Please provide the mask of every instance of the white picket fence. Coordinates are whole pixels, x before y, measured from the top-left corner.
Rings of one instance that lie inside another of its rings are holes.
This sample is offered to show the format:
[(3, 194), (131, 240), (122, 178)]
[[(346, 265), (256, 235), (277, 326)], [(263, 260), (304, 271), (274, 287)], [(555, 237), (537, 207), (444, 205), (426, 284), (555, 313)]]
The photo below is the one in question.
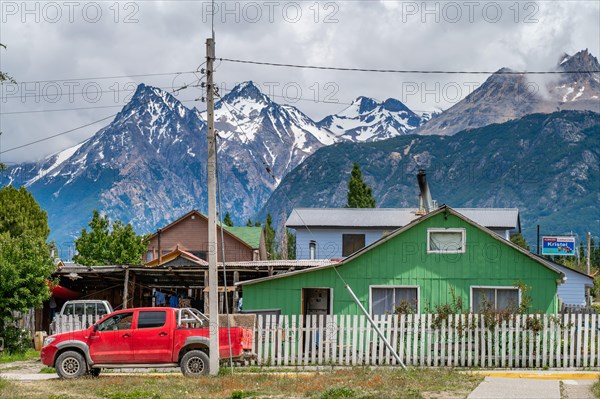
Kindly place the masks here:
[(66, 332), (77, 331), (75, 330), (85, 329), (89, 327), (99, 320), (102, 316), (87, 315), (89, 316), (63, 315), (56, 315), (54, 319), (50, 324), (50, 335), (55, 334)]
[[(555, 316), (541, 315), (516, 315), (489, 328), (484, 317), (479, 315), (451, 315), (444, 319), (432, 314), (415, 315), (394, 315), (376, 316), (375, 321), (404, 363), (415, 366), (505, 368), (587, 368), (600, 366), (600, 315), (579, 314)], [(364, 316), (350, 315), (328, 316), (289, 316), (259, 315), (255, 329), (254, 351), (257, 355), (257, 365), (397, 365), (397, 361)]]

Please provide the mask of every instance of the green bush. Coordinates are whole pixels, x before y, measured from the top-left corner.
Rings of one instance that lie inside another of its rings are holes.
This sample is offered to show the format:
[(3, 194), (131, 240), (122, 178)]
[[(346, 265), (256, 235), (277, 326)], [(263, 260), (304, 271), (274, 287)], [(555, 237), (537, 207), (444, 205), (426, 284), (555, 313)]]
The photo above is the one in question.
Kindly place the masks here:
[(4, 351), (10, 355), (13, 354), (21, 354), (32, 348), (32, 341), (28, 335), (26, 330), (17, 328), (9, 324), (5, 326), (2, 336), (4, 339)]
[(321, 399), (332, 399), (349, 398), (353, 398), (355, 397), (355, 393), (352, 389), (344, 387), (339, 387), (337, 388), (333, 388), (329, 390), (324, 392), (321, 396)]

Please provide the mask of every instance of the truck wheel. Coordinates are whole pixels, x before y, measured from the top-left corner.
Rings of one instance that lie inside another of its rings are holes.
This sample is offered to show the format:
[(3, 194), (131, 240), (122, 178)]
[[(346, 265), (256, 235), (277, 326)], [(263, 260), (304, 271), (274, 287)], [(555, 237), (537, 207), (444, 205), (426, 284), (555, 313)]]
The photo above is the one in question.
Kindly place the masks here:
[(180, 365), (183, 374), (187, 377), (196, 377), (207, 374), (209, 370), (209, 358), (207, 354), (199, 350), (191, 350), (185, 354), (182, 358)]
[(81, 377), (86, 374), (87, 370), (86, 362), (83, 356), (79, 352), (73, 351), (67, 351), (58, 356), (56, 361), (55, 366), (57, 373), (61, 379), (73, 379)]

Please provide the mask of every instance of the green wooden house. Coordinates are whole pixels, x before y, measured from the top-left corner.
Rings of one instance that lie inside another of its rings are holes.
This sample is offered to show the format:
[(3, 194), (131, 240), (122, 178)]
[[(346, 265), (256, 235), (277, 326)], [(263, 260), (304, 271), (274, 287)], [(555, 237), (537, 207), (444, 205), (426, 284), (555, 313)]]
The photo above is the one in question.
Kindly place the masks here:
[(350, 286), (363, 305), (372, 315), (393, 313), (397, 306), (411, 306), (416, 312), (425, 313), (439, 305), (450, 303), (460, 296), (465, 307), (477, 312), (487, 304), (499, 309), (519, 306), (528, 296), (531, 300), (528, 311), (552, 314), (557, 312), (557, 285), (563, 281), (564, 274), (547, 263), (462, 215), (448, 206), (442, 206), (360, 250), (334, 265), (318, 267), (239, 283), (243, 288), (244, 311), (277, 311), (283, 314), (362, 314), (345, 287), (345, 282)]

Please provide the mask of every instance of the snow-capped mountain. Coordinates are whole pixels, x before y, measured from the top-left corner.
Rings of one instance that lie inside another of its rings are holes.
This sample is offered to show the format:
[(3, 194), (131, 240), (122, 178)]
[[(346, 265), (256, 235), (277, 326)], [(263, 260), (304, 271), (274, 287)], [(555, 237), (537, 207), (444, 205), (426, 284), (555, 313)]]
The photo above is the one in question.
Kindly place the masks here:
[(504, 67), (492, 75), (479, 87), (458, 103), (434, 118), (416, 130), (415, 133), (426, 135), (434, 134), (451, 135), (463, 130), (481, 127), (494, 123), (501, 123), (535, 113), (550, 113), (562, 110), (588, 110), (600, 113), (600, 72), (600, 65), (595, 57), (585, 49), (572, 56), (566, 55), (561, 56), (555, 70), (562, 73), (541, 75), (508, 74), (511, 70)]
[(408, 133), (420, 126), (425, 121), (399, 101), (392, 98), (379, 102), (371, 98), (360, 96), (345, 109), (338, 114), (329, 116), (318, 122), (318, 126), (332, 132), (335, 136), (345, 140), (357, 142), (366, 142), (382, 140)]
[[(549, 90), (555, 98), (560, 99), (563, 108), (571, 106), (577, 109), (595, 108), (596, 112), (600, 112), (600, 64), (596, 58), (587, 49), (577, 53), (572, 56), (565, 54), (561, 56), (559, 61), (558, 70), (568, 72), (556, 82), (549, 86)], [(569, 73), (573, 71), (582, 71), (577, 73)]]
[[(84, 142), (37, 162), (19, 164), (0, 176), (0, 184), (26, 185), (48, 214), (52, 238), (61, 246), (67, 245), (89, 221), (94, 208), (112, 218), (132, 223), (138, 232), (149, 233), (193, 209), (206, 211), (206, 128), (204, 113), (188, 108), (167, 92), (141, 84), (137, 89), (131, 100), (109, 125)], [(218, 143), (223, 206), (238, 223), (254, 216), (286, 174), (320, 147), (334, 143), (338, 140), (331, 132), (320, 128), (297, 108), (275, 104), (250, 81), (238, 86), (216, 104), (216, 126), (220, 139)]]
[(218, 151), (228, 154), (240, 168), (249, 160), (253, 159), (269, 167), (274, 179), (264, 182), (273, 190), (285, 175), (320, 147), (333, 144), (339, 140), (331, 132), (320, 128), (307, 116), (293, 106), (276, 104), (251, 82), (246, 82), (237, 86), (215, 104), (215, 127), (223, 142)]

